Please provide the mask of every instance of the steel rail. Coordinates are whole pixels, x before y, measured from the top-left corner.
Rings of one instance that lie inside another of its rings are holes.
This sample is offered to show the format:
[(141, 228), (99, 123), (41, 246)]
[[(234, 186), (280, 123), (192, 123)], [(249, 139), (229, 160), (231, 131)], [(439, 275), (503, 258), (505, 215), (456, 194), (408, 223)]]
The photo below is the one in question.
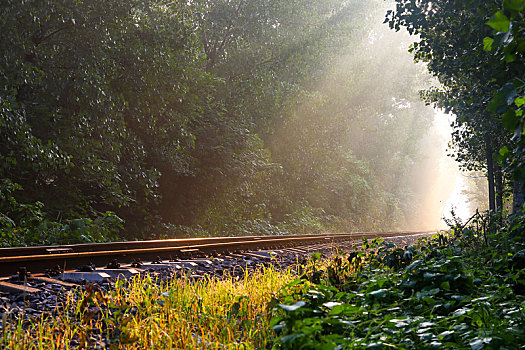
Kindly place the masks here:
[[(170, 247), (183, 246), (193, 244), (204, 244), (226, 242), (232, 242), (250, 240), (274, 239), (275, 240), (285, 239), (295, 236), (306, 238), (313, 237), (320, 237), (320, 234), (307, 234), (305, 235), (258, 236), (211, 237), (199, 238), (167, 239), (157, 240), (135, 241), (113, 242), (58, 245), (0, 248), (0, 257), (29, 255), (50, 254), (55, 251), (88, 252), (93, 251), (130, 249), (141, 248)], [(326, 234), (327, 235), (346, 237), (348, 236), (373, 237), (380, 235), (385, 236), (389, 234), (401, 235), (406, 234), (410, 234), (427, 233), (428, 231), (415, 232), (407, 231), (400, 231), (396, 232), (383, 232), (379, 233), (375, 232), (337, 233)]]
[(37, 272), (43, 272), (58, 265), (63, 269), (69, 269), (88, 264), (99, 266), (107, 264), (111, 260), (116, 259), (121, 263), (129, 263), (140, 260), (156, 259), (161, 255), (164, 259), (185, 258), (197, 255), (212, 255), (239, 252), (250, 250), (275, 249), (324, 243), (334, 244), (338, 242), (355, 241), (364, 238), (407, 236), (435, 232), (404, 232), (390, 232), (374, 233), (370, 232), (305, 235), (261, 236), (225, 237), (179, 239), (83, 244), (52, 246), (9, 248), (0, 248), (0, 276), (6, 276), (17, 273), (19, 267), (25, 267), (28, 271)]
[[(190, 245), (209, 244), (228, 242), (232, 242), (267, 239), (271, 237), (276, 240), (284, 239), (291, 236), (288, 235), (284, 236), (245, 236), (223, 237), (188, 238), (176, 239), (169, 239), (138, 241), (110, 242), (98, 243), (91, 243), (60, 245), (0, 248), (0, 257), (45, 254), (49, 254), (55, 251), (59, 251), (90, 252), (104, 250), (118, 250), (142, 248), (175, 247)], [(301, 237), (319, 237), (319, 233), (315, 235), (301, 235)], [(362, 233), (366, 235), (371, 233)]]

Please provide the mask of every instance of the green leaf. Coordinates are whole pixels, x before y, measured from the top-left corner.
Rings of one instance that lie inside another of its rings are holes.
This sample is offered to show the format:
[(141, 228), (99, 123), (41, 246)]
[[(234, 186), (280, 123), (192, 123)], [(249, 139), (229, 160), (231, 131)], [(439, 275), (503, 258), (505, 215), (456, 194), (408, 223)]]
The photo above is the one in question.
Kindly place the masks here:
[(441, 339), (445, 339), (450, 337), (450, 335), (454, 334), (454, 331), (445, 331), (441, 333), (437, 336)]
[(304, 336), (304, 333), (300, 333), (298, 334), (293, 334), (282, 337), (281, 340), (283, 343), (287, 343), (291, 342), (296, 339), (300, 337)]
[(434, 306), (436, 303), (434, 299), (433, 298), (426, 296), (428, 297), (424, 297), (423, 300), (430, 306)]
[(419, 324), (420, 329), (421, 328), (427, 328), (432, 327), (436, 324), (435, 323), (426, 321)]
[(431, 279), (437, 276), (437, 274), (433, 273), (425, 272), (423, 276), (424, 279)]
[(514, 130), (519, 123), (519, 119), (515, 117), (515, 112), (512, 110), (510, 110), (503, 114), (502, 119), (504, 128), (508, 129), (509, 130)]
[(505, 111), (507, 107), (507, 105), (511, 105), (514, 101), (517, 95), (517, 92), (515, 87), (514, 82), (509, 82), (502, 87), (496, 94), (489, 104), (487, 109), (492, 112), (501, 113)]
[(387, 290), (385, 289), (381, 289), (374, 291), (370, 293), (370, 295), (377, 298), (381, 298), (385, 296), (387, 292)]
[(286, 286), (288, 287), (292, 287), (305, 282), (303, 281), (305, 280), (303, 280), (299, 278), (291, 282)]
[(505, 157), (509, 152), (509, 150), (507, 146), (503, 146), (499, 151), (499, 154), (503, 157)]
[(401, 328), (409, 325), (409, 323), (405, 322), (408, 320), (404, 319), (392, 319), (388, 321), (394, 323), (396, 328)]
[(462, 308), (457, 310), (452, 314), (455, 316), (461, 316), (471, 311), (470, 309), (466, 308)]
[(344, 312), (345, 308), (344, 305), (337, 305), (333, 307), (332, 307), (329, 313), (332, 316), (338, 315)]
[(518, 108), (519, 107), (520, 107), (525, 104), (525, 96), (521, 96), (521, 97), (516, 98), (514, 102)]
[(280, 304), (278, 304), (282, 309), (288, 312), (294, 311), (306, 305), (307, 304), (303, 301), (299, 301), (292, 305)]
[(406, 268), (407, 271), (410, 271), (414, 269), (418, 266), (423, 263), (423, 260), (419, 259), (417, 260), (416, 260), (408, 266)]
[(494, 39), (489, 37), (485, 37), (483, 40), (484, 46), (484, 50), (490, 52), (492, 49), (492, 45), (494, 41)]
[(506, 15), (501, 11), (497, 11), (486, 24), (493, 28), (494, 29), (499, 32), (508, 32), (510, 27), (510, 21)]
[(278, 333), (287, 325), (283, 323), (280, 323), (280, 324), (273, 326), (272, 329), (274, 332)]
[(447, 281), (443, 282), (442, 282), (440, 286), (442, 289), (446, 290), (450, 290), (450, 283)]
[(504, 0), (503, 4), (503, 8), (506, 10), (511, 11), (521, 11), (525, 9), (525, 0)]
[(279, 324), (285, 324), (280, 317), (274, 317), (270, 322), (269, 326), (273, 328), (275, 326)]
[(516, 61), (517, 57), (518, 56), (512, 53), (505, 53), (505, 62), (510, 63)]
[(507, 47), (508, 42), (510, 37), (510, 31), (506, 32), (499, 32), (494, 36), (494, 40), (492, 44), (492, 50), (496, 50), (501, 48), (503, 47)]
[(470, 342), (471, 349), (474, 350), (479, 350), (483, 348), (484, 346), (484, 341), (478, 338)]
[(331, 309), (336, 306), (339, 306), (343, 303), (338, 302), (327, 302), (322, 305), (328, 308)]

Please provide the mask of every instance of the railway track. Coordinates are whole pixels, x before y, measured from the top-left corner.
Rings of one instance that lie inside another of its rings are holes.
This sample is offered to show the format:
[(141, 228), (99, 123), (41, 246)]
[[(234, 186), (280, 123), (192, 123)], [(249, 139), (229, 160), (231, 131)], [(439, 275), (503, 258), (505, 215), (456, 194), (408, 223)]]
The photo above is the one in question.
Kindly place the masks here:
[[(346, 248), (358, 243), (364, 238), (370, 239), (378, 237), (387, 238), (412, 238), (431, 234), (436, 232), (404, 232), (360, 233), (347, 233), (304, 235), (226, 237), (157, 240), (50, 246), (5, 248), (0, 248), (0, 290), (11, 292), (38, 292), (35, 288), (27, 287), (27, 279), (48, 283), (69, 284), (63, 280), (82, 281), (121, 277), (126, 278), (145, 270), (170, 269), (180, 269), (201, 265), (208, 265), (212, 268), (218, 257), (247, 260), (268, 261), (273, 256), (281, 254), (293, 254), (298, 255), (330, 248)], [(18, 279), (18, 283), (12, 282)]]
[(266, 266), (273, 266), (278, 269), (296, 265), (316, 251), (327, 257), (336, 248), (346, 251), (358, 249), (363, 238), (381, 237), (401, 245), (410, 244), (420, 238), (435, 232), (396, 232), (285, 236), (225, 237), (163, 240), (37, 247), (7, 248), (0, 249), (0, 313), (4, 320), (0, 324), (0, 333), (6, 325), (21, 319), (37, 319), (45, 315), (52, 316), (76, 305), (82, 296), (77, 292), (94, 288), (104, 293), (115, 289), (117, 279), (128, 279), (138, 274), (147, 274), (155, 284), (175, 278), (197, 281), (207, 276), (221, 278), (240, 278)]
[(228, 253), (239, 253), (244, 251), (257, 250), (278, 249), (319, 244), (333, 244), (359, 241), (365, 238), (407, 236), (420, 235), (434, 232), (403, 232), (361, 233), (347, 233), (304, 235), (265, 236), (223, 237), (155, 240), (101, 243), (49, 246), (0, 248), (0, 277), (17, 273), (19, 268), (23, 267), (32, 272), (43, 272), (58, 265), (63, 269), (72, 268), (87, 264), (93, 264), (97, 266), (105, 265), (116, 258), (121, 263), (133, 263), (138, 261), (156, 259), (160, 256), (165, 259), (199, 257)]

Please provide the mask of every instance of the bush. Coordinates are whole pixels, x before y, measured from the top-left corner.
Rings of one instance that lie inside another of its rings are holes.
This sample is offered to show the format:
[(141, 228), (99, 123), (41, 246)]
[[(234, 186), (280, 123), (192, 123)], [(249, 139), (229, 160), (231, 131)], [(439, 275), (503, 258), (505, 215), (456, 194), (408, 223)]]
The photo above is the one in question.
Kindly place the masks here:
[(484, 246), (484, 233), (468, 228), (449, 236), (439, 235), (416, 246), (397, 248), (392, 243), (365, 242), (363, 251), (335, 257), (329, 263), (311, 262), (308, 272), (285, 288), (279, 300), (274, 302), (274, 314), (272, 325), (277, 337), (274, 349), (322, 349), (363, 348), (380, 349), (392, 347), (405, 348), (427, 348), (516, 349), (525, 343), (525, 313), (522, 306), (525, 301), (525, 274), (521, 264), (525, 255), (520, 237), (509, 237), (508, 232), (516, 232), (514, 227), (522, 224), (520, 219), (509, 226), (492, 234), (490, 247)]
[(57, 221), (47, 218), (44, 209), (44, 205), (40, 202), (29, 204), (20, 203), (14, 196), (14, 191), (21, 190), (21, 186), (8, 179), (2, 179), (0, 186), (0, 247), (83, 243), (100, 242), (118, 239), (118, 234), (122, 227), (123, 221), (113, 212), (100, 213), (92, 218), (87, 217)]

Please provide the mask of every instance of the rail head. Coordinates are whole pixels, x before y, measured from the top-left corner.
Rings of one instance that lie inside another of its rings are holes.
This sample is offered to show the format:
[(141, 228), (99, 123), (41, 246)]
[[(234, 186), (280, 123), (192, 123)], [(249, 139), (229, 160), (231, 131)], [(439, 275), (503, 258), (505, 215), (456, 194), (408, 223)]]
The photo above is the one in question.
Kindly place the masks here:
[(20, 267), (25, 267), (28, 271), (41, 272), (58, 266), (63, 269), (76, 267), (86, 264), (104, 265), (113, 259), (117, 259), (121, 262), (128, 263), (141, 260), (155, 259), (160, 256), (171, 258), (180, 258), (195, 254), (204, 256), (252, 250), (274, 249), (322, 243), (335, 243), (345, 241), (356, 241), (366, 238), (406, 236), (436, 233), (436, 231), (421, 231), (415, 232), (400, 231), (396, 232), (382, 232), (378, 233), (368, 232), (320, 234), (304, 235), (256, 236), (198, 238), (105, 243), (56, 246), (13, 248), (0, 248), (0, 276), (15, 274)]

